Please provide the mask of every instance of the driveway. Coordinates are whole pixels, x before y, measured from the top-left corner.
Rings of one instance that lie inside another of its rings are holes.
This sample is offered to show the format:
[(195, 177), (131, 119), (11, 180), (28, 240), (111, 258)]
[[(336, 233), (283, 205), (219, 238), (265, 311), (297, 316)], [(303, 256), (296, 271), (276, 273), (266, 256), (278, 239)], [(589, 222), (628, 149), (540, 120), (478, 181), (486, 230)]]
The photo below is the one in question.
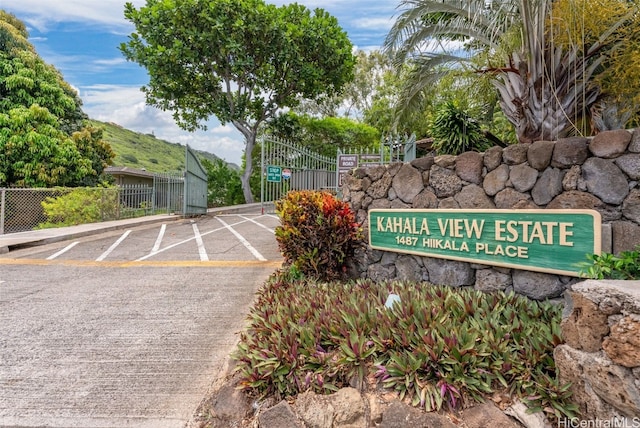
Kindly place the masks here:
[(0, 256), (0, 427), (184, 427), (213, 382), (220, 375), (244, 325), (254, 294), (281, 262), (273, 232), (278, 220), (272, 216), (235, 215), (203, 218), (195, 222), (185, 220), (122, 230), (13, 252)]

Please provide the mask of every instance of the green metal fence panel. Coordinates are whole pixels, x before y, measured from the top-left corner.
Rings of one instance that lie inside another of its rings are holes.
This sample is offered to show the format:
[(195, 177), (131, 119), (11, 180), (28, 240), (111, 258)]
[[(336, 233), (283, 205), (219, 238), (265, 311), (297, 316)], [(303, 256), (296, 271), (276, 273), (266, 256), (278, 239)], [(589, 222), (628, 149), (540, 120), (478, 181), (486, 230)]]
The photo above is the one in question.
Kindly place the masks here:
[(154, 174), (153, 191), (153, 208), (154, 214), (166, 213), (171, 214), (182, 213), (184, 206), (184, 174), (180, 172), (175, 172), (171, 173), (158, 173)]
[(208, 178), (206, 170), (202, 165), (199, 160), (196, 153), (186, 146), (185, 155), (185, 161), (186, 169), (185, 174), (184, 205), (183, 214), (187, 216), (198, 215), (207, 213), (207, 204)]
[(261, 148), (261, 164), (257, 166), (261, 169), (261, 202), (264, 210), (273, 211), (273, 202), (283, 197), (289, 190), (320, 190), (335, 191), (337, 187), (336, 164), (336, 159), (316, 153), (300, 145), (271, 137), (266, 137), (259, 140)]

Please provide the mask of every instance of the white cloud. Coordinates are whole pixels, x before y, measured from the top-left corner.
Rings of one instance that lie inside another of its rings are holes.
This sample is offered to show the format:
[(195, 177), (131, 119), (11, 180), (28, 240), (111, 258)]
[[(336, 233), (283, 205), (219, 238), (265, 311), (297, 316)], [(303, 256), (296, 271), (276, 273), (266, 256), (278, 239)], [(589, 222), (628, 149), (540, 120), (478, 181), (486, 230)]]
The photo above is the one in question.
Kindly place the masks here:
[(389, 17), (371, 17), (369, 18), (361, 18), (352, 20), (351, 23), (355, 28), (371, 30), (383, 30), (388, 31), (393, 26), (394, 20)]
[(381, 50), (381, 46), (379, 45), (369, 45), (367, 46), (355, 46), (356, 50), (360, 50), (368, 53), (374, 51), (379, 50), (377, 51)]
[[(139, 132), (152, 133), (165, 140), (190, 145), (198, 149), (209, 151), (231, 162), (240, 164), (244, 146), (244, 137), (230, 125), (221, 126), (214, 118), (208, 124), (209, 130), (190, 133), (179, 128), (174, 122), (171, 114), (146, 105), (144, 96), (138, 88), (149, 79), (137, 66), (118, 56), (115, 48), (120, 42), (120, 37), (134, 31), (133, 25), (124, 18), (124, 0), (8, 0), (6, 8), (27, 24), (36, 37), (30, 40), (38, 43), (39, 54), (63, 73), (65, 80), (79, 89), (79, 94), (84, 104), (83, 109), (91, 118), (114, 123)], [(385, 33), (391, 25), (391, 18), (395, 10), (396, 2), (388, 0), (296, 0), (309, 8), (323, 8), (338, 19), (340, 24), (348, 33), (353, 43), (360, 45), (366, 50), (377, 49)], [(146, 0), (130, 0), (137, 9), (146, 4)], [(289, 3), (294, 0), (266, 0), (277, 5)], [(80, 38), (85, 36), (93, 38), (94, 44)], [(61, 35), (57, 32), (63, 32), (65, 37), (53, 37)], [(114, 36), (107, 41), (106, 36)]]
[[(45, 33), (51, 23), (69, 21), (87, 24), (93, 22), (121, 28), (130, 25), (124, 18), (124, 0), (66, 0), (62, 1), (56, 0), (20, 0), (11, 5), (11, 12), (25, 16), (24, 20), (31, 26)], [(137, 7), (145, 4), (144, 0), (133, 0), (132, 3)]]
[(127, 64), (127, 60), (125, 58), (121, 57), (120, 58), (102, 59), (95, 60), (93, 63), (97, 66), (105, 66), (112, 67), (110, 66), (118, 65)]
[(229, 125), (219, 125), (212, 129), (211, 130), (212, 133), (217, 135), (232, 134), (236, 132), (235, 128)]
[(112, 122), (131, 130), (142, 133), (148, 134), (152, 133), (158, 138), (175, 143), (186, 144), (196, 149), (210, 152), (227, 161), (240, 165), (244, 147), (244, 140), (240, 133), (230, 126), (222, 126), (214, 118), (207, 123), (208, 131), (199, 130), (194, 132), (186, 132), (175, 124), (170, 112), (165, 112), (146, 104), (144, 95), (137, 86), (101, 85), (94, 85), (89, 87), (81, 88), (80, 95), (84, 103), (83, 110), (93, 119), (105, 122)]

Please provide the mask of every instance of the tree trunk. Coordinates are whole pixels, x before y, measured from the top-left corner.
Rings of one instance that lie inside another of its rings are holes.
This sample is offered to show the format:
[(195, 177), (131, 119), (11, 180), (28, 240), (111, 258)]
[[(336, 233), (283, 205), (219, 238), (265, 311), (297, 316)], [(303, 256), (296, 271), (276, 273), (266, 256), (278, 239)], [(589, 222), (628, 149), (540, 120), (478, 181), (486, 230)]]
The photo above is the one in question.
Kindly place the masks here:
[(243, 193), (245, 199), (245, 203), (253, 203), (254, 199), (252, 193), (250, 183), (250, 179), (252, 174), (253, 168), (253, 162), (252, 153), (255, 146), (256, 136), (256, 132), (248, 132), (244, 133), (245, 139), (245, 167), (243, 172), (241, 176), (241, 181)]

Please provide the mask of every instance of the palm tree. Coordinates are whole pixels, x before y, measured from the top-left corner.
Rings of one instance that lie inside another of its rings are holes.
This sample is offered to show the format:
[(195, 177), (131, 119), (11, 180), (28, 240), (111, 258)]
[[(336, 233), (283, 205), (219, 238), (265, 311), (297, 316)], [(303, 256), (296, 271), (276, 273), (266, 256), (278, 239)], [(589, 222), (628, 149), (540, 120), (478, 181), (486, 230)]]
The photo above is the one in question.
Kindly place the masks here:
[(600, 86), (593, 84), (593, 77), (601, 70), (607, 49), (612, 49), (616, 42), (615, 33), (632, 15), (626, 14), (604, 31), (589, 45), (569, 44), (557, 45), (553, 43), (553, 32), (548, 31), (554, 0), (402, 0), (399, 7), (402, 11), (385, 40), (385, 51), (393, 56), (396, 64), (412, 63), (413, 68), (398, 111), (399, 118), (413, 107), (423, 91), (444, 73), (463, 67), (471, 68), (480, 76), (489, 77), (500, 95), (500, 105), (505, 115), (514, 126), (520, 142), (557, 138), (576, 132), (592, 106), (601, 94)]

